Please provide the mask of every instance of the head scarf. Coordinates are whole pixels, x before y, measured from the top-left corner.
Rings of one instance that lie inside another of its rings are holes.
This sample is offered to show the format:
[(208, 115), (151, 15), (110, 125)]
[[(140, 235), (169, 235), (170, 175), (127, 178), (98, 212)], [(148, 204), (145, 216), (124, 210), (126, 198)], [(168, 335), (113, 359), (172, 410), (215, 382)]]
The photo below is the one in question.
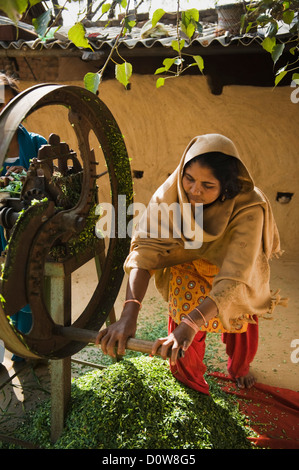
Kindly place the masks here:
[[(220, 271), (215, 277), (209, 297), (215, 301), (221, 321), (226, 329), (255, 315), (265, 315), (272, 312), (275, 305), (281, 301), (278, 293), (272, 298), (269, 286), (269, 259), (274, 255), (278, 256), (281, 252), (279, 236), (269, 201), (260, 189), (255, 187), (251, 176), (232, 141), (226, 137), (218, 134), (207, 134), (193, 138), (186, 148), (177, 168), (155, 193), (149, 203), (146, 211), (132, 238), (131, 249), (123, 267), (127, 273), (133, 268), (139, 267), (155, 273), (156, 285), (164, 298), (168, 300), (169, 267), (202, 258), (218, 267)], [(233, 198), (223, 201), (219, 199), (204, 209), (202, 227), (191, 214), (191, 220), (194, 230), (178, 230), (183, 227), (184, 205), (189, 201), (181, 183), (185, 165), (196, 156), (206, 154), (211, 152), (217, 152), (237, 158), (239, 173), (239, 178), (242, 183), (242, 188), (239, 194)], [(155, 235), (150, 231), (151, 215), (155, 207), (169, 208), (172, 203), (177, 203), (181, 209), (178, 215), (170, 211), (162, 213), (158, 228), (162, 226), (167, 216), (169, 226), (169, 237)], [(195, 244), (199, 236), (201, 243)]]

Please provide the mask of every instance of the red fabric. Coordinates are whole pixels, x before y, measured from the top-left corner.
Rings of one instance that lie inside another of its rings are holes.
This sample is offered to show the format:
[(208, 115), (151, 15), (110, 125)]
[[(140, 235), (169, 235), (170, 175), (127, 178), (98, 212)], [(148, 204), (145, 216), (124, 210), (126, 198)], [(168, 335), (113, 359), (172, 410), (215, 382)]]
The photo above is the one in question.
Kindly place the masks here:
[[(217, 378), (219, 384), (225, 392), (237, 396), (241, 412), (250, 418), (250, 427), (257, 432), (258, 437), (249, 439), (258, 447), (277, 449), (299, 449), (299, 393), (291, 390), (274, 387), (258, 383), (251, 389), (238, 389), (233, 378), (239, 377), (248, 374), (249, 366), (256, 353), (258, 341), (258, 324), (249, 324), (247, 332), (238, 334), (224, 333), (222, 338), (226, 346), (226, 350), (229, 357), (228, 364), (228, 370), (232, 378), (217, 372), (210, 373), (209, 375)], [(191, 345), (185, 353), (184, 358), (178, 360), (175, 366), (170, 366), (173, 375), (184, 384), (202, 393), (209, 394), (209, 387), (204, 377), (207, 368), (203, 363), (206, 333), (198, 331)], [(168, 332), (172, 332), (177, 325), (169, 316)]]
[(222, 340), (225, 345), (226, 343), (226, 352), (229, 357), (228, 360), (228, 366), (227, 368), (229, 373), (232, 378), (244, 377), (248, 374), (250, 365), (256, 354), (258, 346), (258, 321), (257, 317), (254, 317), (256, 324), (249, 323), (246, 332), (237, 334), (231, 333), (222, 333)]
[[(199, 331), (195, 336), (193, 342), (184, 354), (184, 358), (177, 360), (174, 366), (170, 364), (170, 369), (175, 378), (189, 387), (205, 394), (209, 394), (209, 387), (204, 377), (206, 371), (206, 367), (203, 361), (205, 350), (205, 341), (206, 333)], [(177, 326), (171, 317), (169, 317), (168, 332), (171, 333)]]
[(258, 434), (258, 438), (249, 439), (259, 447), (275, 449), (299, 449), (299, 393), (291, 390), (271, 386), (257, 383), (250, 389), (239, 389), (231, 379), (223, 374), (215, 372), (208, 375), (218, 378), (218, 382), (224, 391), (237, 397), (240, 407), (240, 411), (249, 417), (251, 428), (255, 430)]
[[(209, 387), (204, 377), (206, 371), (206, 367), (203, 361), (205, 352), (205, 344), (206, 332), (200, 330), (195, 336), (192, 343), (184, 354), (184, 358), (177, 360), (174, 366), (170, 364), (170, 369), (174, 376), (180, 381), (191, 388), (205, 394), (209, 394)], [(226, 344), (226, 350), (229, 356), (228, 365), (230, 375), (235, 378), (247, 375), (251, 363), (256, 353), (258, 341), (258, 328), (257, 324), (249, 324), (246, 332), (242, 333), (223, 333), (223, 339)], [(173, 319), (169, 316), (168, 331), (170, 334), (177, 326)]]

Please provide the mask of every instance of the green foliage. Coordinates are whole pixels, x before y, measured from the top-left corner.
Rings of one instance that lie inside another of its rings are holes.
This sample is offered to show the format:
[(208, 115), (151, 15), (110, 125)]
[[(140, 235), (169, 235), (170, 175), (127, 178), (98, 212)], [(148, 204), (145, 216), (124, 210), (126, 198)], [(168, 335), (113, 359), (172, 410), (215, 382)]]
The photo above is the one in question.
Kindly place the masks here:
[(85, 37), (85, 33), (86, 33), (85, 29), (82, 23), (77, 23), (69, 29), (68, 33), (68, 37), (77, 47), (88, 48), (92, 49), (88, 41)]
[(109, 3), (107, 4), (103, 4), (102, 7), (102, 14), (103, 14), (107, 13), (110, 9), (111, 8), (111, 4)]
[(10, 197), (20, 197), (21, 192), (23, 185), (23, 181), (27, 174), (28, 173), (24, 170), (23, 170), (19, 173), (11, 172), (10, 175), (11, 179), (8, 185), (4, 187), (1, 187), (0, 192), (8, 192), (10, 193)]
[(46, 402), (32, 412), (18, 433), (18, 438), (27, 440), (44, 448), (67, 449), (248, 449), (252, 447), (247, 437), (254, 435), (245, 416), (239, 413), (236, 400), (223, 392), (213, 379), (208, 379), (210, 387), (210, 396), (206, 396), (184, 386), (174, 378), (169, 370), (168, 362), (158, 358), (140, 357), (119, 362), (101, 371), (93, 371), (73, 381), (72, 388), (72, 400), (63, 434), (53, 446), (50, 442), (50, 403)]
[[(290, 26), (290, 34), (294, 33), (293, 47), (289, 50), (294, 57), (294, 62), (285, 65), (276, 72), (275, 85), (277, 85), (287, 73), (293, 73), (292, 77), (295, 81), (295, 75), (298, 71), (298, 63), (299, 41), (298, 37), (299, 25), (298, 13), (299, 9), (299, 0), (260, 0), (256, 2), (251, 2), (246, 6), (247, 12), (242, 18), (242, 24), (247, 33), (252, 27), (261, 26), (267, 30), (262, 46), (266, 51), (270, 53), (275, 66), (283, 54), (287, 42), (277, 40), (281, 23)], [(178, 38), (172, 42), (172, 49), (178, 53), (171, 65), (176, 66), (175, 70), (164, 65), (156, 70), (154, 74), (167, 73), (167, 76), (158, 78), (156, 84), (157, 89), (164, 85), (166, 78), (178, 77), (191, 66), (197, 66), (202, 74), (205, 66), (201, 56), (193, 56), (194, 62), (184, 66), (185, 58), (188, 54), (182, 53), (186, 41), (180, 37), (178, 32)], [(89, 73), (84, 78), (84, 84), (87, 89), (95, 93), (100, 85), (105, 68), (112, 58), (113, 53), (118, 50), (118, 44), (120, 39), (135, 26), (135, 21), (131, 21), (128, 16), (129, 4), (126, 0), (117, 0), (116, 3), (120, 9), (124, 10), (125, 14), (120, 34), (116, 37), (114, 45), (103, 67), (96, 73)], [(178, 25), (185, 35), (191, 40), (196, 31), (201, 32), (202, 28), (199, 18), (199, 12), (195, 7), (181, 12), (181, 20), (178, 16)], [(29, 6), (39, 3), (41, 0), (0, 0), (0, 8), (16, 22)], [(77, 47), (92, 48), (85, 36), (85, 30), (82, 22), (76, 24), (69, 30), (68, 37)], [(124, 60), (122, 64), (115, 64), (115, 77), (123, 86), (127, 87), (132, 73), (132, 65)], [(52, 28), (49, 24), (50, 14), (47, 12), (32, 21), (39, 35), (44, 37), (48, 29)], [(153, 28), (166, 12), (163, 8), (159, 8), (154, 11), (151, 22)], [(108, 3), (103, 2), (101, 8), (102, 16), (115, 7), (115, 2)]]
[(121, 64), (116, 64), (115, 69), (115, 76), (118, 81), (126, 87), (128, 86), (130, 77), (131, 77), (132, 73), (132, 65), (126, 61)]
[(50, 9), (48, 10), (47, 10), (43, 13), (37, 18), (32, 18), (32, 23), (36, 31), (39, 36), (44, 37), (47, 31), (48, 26), (50, 22), (52, 14), (52, 10)]
[(263, 48), (268, 52), (272, 53), (274, 48), (276, 44), (276, 40), (275, 37), (267, 37), (263, 40), (262, 44)]
[[(164, 77), (158, 78), (156, 82), (156, 88), (159, 88), (165, 84), (165, 79), (179, 76), (183, 73), (190, 67), (195, 65), (198, 66), (200, 72), (203, 73), (204, 65), (204, 60), (200, 55), (194, 56), (182, 52), (185, 45), (185, 39), (181, 39), (179, 31), (178, 36), (176, 40), (173, 40), (171, 45), (173, 50), (179, 54), (176, 57), (163, 59), (163, 67), (156, 68), (155, 74), (166, 73), (171, 74)], [(180, 24), (181, 31), (190, 39), (191, 39), (196, 30), (200, 32), (202, 31), (202, 27), (199, 21), (199, 11), (194, 8), (182, 12)], [(153, 25), (156, 21), (162, 14), (166, 13), (161, 9), (154, 11), (153, 20)], [(192, 57), (195, 62), (189, 64), (184, 67), (185, 57)], [(173, 66), (177, 66), (175, 70), (172, 69)]]
[[(71, 406), (67, 416), (65, 429), (60, 439), (54, 444), (50, 443), (51, 423), (51, 407), (50, 400), (44, 401), (38, 407), (27, 414), (24, 424), (19, 426), (14, 437), (33, 443), (43, 448), (70, 449), (159, 449), (163, 448), (176, 449), (195, 449), (199, 448), (220, 449), (242, 449), (252, 447), (247, 436), (255, 436), (247, 417), (240, 413), (236, 399), (223, 392), (214, 380), (208, 377), (211, 396), (206, 396), (186, 387), (175, 379), (169, 371), (168, 361), (157, 358), (151, 358), (139, 352), (126, 351), (125, 359), (115, 364), (109, 356), (102, 355), (101, 350), (90, 345), (85, 348), (88, 360), (96, 364), (105, 364), (110, 367), (101, 371), (86, 372), (86, 368), (80, 369), (75, 373), (74, 367), (80, 367), (73, 364), (73, 376)], [(147, 309), (152, 314), (147, 316), (140, 315), (138, 322), (138, 338), (153, 341), (158, 337), (167, 336), (167, 316), (164, 302), (149, 297), (145, 302)], [(219, 334), (208, 334), (207, 338), (205, 360), (210, 370), (213, 370), (213, 361), (218, 360)], [(15, 447), (4, 443), (0, 448)]]
[(285, 46), (284, 44), (276, 44), (273, 49), (271, 54), (274, 64), (276, 64), (276, 63), (282, 54), (284, 50)]
[(202, 57), (198, 55), (197, 56), (193, 56), (193, 58), (201, 73), (202, 71), (203, 73), (204, 66), (204, 62)]
[(299, 84), (299, 73), (294, 73), (293, 75), (293, 79), (298, 86)]
[[(198, 66), (201, 73), (203, 73), (204, 67), (204, 61), (202, 57), (198, 55), (196, 56), (191, 56), (195, 62), (190, 64), (183, 68), (183, 64), (185, 60), (182, 55), (181, 50), (184, 44), (183, 40), (179, 42), (177, 41), (173, 41), (173, 47), (180, 52), (177, 57), (164, 59), (163, 63), (163, 67), (156, 68), (155, 74), (166, 73), (168, 72), (172, 74), (165, 77), (161, 77), (157, 79), (156, 84), (156, 88), (159, 88), (165, 84), (165, 79), (170, 78), (175, 76), (176, 77), (180, 75), (187, 70), (190, 66)], [(176, 67), (176, 72), (170, 69), (175, 65)], [(190, 57), (187, 53), (183, 55)]]
[[(275, 82), (275, 86), (289, 73), (293, 72), (292, 79), (295, 80), (295, 76), (298, 69), (299, 35), (298, 37), (299, 25), (299, 0), (261, 0), (247, 7), (248, 11), (245, 15), (249, 23), (250, 27), (259, 26), (265, 28), (265, 38), (262, 42), (262, 46), (266, 51), (270, 53), (274, 64), (280, 59), (285, 49), (286, 44), (290, 41), (294, 44), (290, 51), (296, 57), (293, 63), (288, 63), (281, 68), (276, 73)], [(278, 41), (278, 36), (281, 26), (288, 26), (290, 33), (294, 35), (293, 39), (284, 41)]]
[(166, 12), (162, 9), (161, 8), (157, 9), (153, 14), (152, 21), (152, 26), (154, 27), (163, 16), (165, 13)]
[(127, 5), (127, 0), (116, 0), (116, 4), (117, 2), (121, 7), (125, 9), (126, 8), (128, 4)]
[(166, 58), (165, 60), (164, 58), (163, 65), (165, 66), (158, 68), (155, 72), (155, 74), (157, 74), (168, 71), (172, 66), (174, 63), (176, 59), (174, 58)]
[(21, 15), (25, 12), (29, 4), (29, 0), (0, 0), (0, 10), (1, 10), (6, 13), (9, 18), (15, 22), (16, 22), (20, 19)]
[(89, 72), (84, 76), (84, 84), (85, 88), (93, 93), (96, 93), (98, 89), (99, 85), (101, 81), (101, 78), (99, 73), (95, 73)]
[(197, 9), (193, 8), (182, 12), (182, 17), (180, 25), (183, 32), (191, 39), (196, 30), (199, 32), (202, 32), (202, 27), (200, 23), (199, 22), (199, 12)]
[(131, 32), (132, 28), (136, 25), (136, 22), (133, 20), (129, 20), (128, 16), (127, 18), (126, 16), (124, 19), (124, 25), (125, 25), (124, 29), (124, 33), (125, 35), (127, 31)]
[(172, 44), (171, 44), (174, 51), (180, 52), (183, 48), (185, 44), (185, 40), (183, 39), (179, 40), (181, 41), (176, 40), (172, 41)]

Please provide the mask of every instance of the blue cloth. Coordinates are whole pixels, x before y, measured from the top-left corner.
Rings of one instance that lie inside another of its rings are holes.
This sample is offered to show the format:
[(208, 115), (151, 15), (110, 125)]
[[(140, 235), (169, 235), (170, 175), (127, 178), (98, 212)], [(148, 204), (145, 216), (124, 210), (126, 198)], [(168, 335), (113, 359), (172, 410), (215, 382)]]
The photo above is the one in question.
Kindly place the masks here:
[[(19, 148), (19, 157), (12, 163), (4, 162), (1, 175), (5, 175), (8, 168), (12, 166), (23, 166), (27, 171), (30, 165), (30, 160), (37, 157), (39, 148), (43, 145), (48, 143), (46, 139), (38, 134), (28, 132), (23, 125), (19, 125), (17, 133)], [(30, 330), (32, 323), (32, 319), (31, 310), (29, 305), (25, 305), (20, 311), (11, 316), (12, 322), (19, 331), (26, 334)], [(4, 235), (4, 231), (2, 226), (0, 226), (0, 232), (1, 252), (5, 249), (7, 242)], [(18, 356), (13, 356), (12, 360), (18, 360)]]
[(28, 170), (30, 164), (30, 160), (37, 157), (39, 148), (43, 145), (47, 143), (46, 139), (38, 134), (28, 132), (24, 126), (20, 125), (17, 132), (19, 148), (19, 157), (16, 161), (12, 163), (8, 163), (4, 161), (2, 170), (1, 175), (5, 175), (8, 167), (15, 166), (21, 166)]

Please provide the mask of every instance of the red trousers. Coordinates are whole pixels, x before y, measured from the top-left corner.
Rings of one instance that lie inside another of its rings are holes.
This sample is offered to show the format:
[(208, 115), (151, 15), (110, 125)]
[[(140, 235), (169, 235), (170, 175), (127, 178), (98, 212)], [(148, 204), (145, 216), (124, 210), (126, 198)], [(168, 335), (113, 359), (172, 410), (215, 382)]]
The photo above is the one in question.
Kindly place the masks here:
[[(226, 352), (228, 355), (228, 363), (227, 368), (229, 373), (232, 378), (242, 377), (248, 374), (250, 365), (254, 358), (257, 351), (258, 343), (258, 323), (254, 324), (248, 324), (247, 332), (241, 333), (222, 333), (222, 340), (226, 347)], [(205, 352), (205, 344), (206, 332), (199, 331), (195, 336), (193, 342), (185, 353), (183, 358), (178, 359), (174, 366), (170, 365), (170, 369), (173, 375), (180, 381), (191, 388), (209, 395), (209, 387), (204, 377), (206, 371), (206, 367), (203, 361)], [(169, 334), (176, 328), (176, 323), (169, 316), (168, 330)], [(254, 321), (258, 322), (256, 316)]]

